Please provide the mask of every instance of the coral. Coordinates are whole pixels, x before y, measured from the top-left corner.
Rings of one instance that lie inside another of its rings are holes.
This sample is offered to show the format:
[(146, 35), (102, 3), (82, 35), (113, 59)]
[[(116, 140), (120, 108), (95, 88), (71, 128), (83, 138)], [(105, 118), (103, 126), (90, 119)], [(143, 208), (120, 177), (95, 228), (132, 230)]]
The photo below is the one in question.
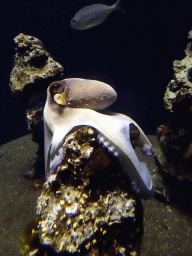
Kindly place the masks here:
[(10, 76), (10, 87), (13, 92), (18, 91), (23, 91), (24, 87), (29, 84), (34, 83), (38, 80), (46, 79), (55, 75), (63, 72), (63, 67), (58, 62), (54, 61), (48, 52), (44, 49), (43, 44), (39, 39), (32, 36), (25, 35), (22, 33), (14, 38), (15, 46), (16, 44), (15, 64)]
[(37, 213), (41, 219), (38, 226), (40, 240), (42, 244), (51, 246), (56, 252), (83, 255), (134, 255), (138, 255), (138, 247), (141, 240), (142, 230), (142, 208), (139, 200), (130, 189), (130, 183), (126, 176), (122, 171), (117, 160), (112, 154), (107, 152), (99, 143), (97, 137), (98, 132), (94, 129), (88, 126), (77, 127), (67, 135), (62, 146), (65, 152), (65, 157), (61, 162), (57, 168), (56, 173), (49, 176), (43, 187), (42, 193), (38, 199), (37, 204)]

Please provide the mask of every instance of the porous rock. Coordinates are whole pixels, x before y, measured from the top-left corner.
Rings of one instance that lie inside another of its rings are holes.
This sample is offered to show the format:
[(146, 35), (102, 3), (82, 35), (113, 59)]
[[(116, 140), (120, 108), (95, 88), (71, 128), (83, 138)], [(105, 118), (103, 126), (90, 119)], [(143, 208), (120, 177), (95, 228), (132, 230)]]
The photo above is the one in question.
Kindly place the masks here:
[(192, 118), (192, 31), (190, 31), (188, 36), (189, 42), (185, 51), (186, 56), (181, 60), (175, 60), (173, 63), (174, 74), (174, 78), (168, 85), (164, 97), (164, 103), (165, 107), (170, 113), (169, 120), (165, 121), (162, 125), (158, 127), (157, 132), (158, 138), (166, 157), (166, 162), (163, 166), (164, 171), (168, 173), (181, 180), (188, 179), (192, 181), (192, 174), (191, 170), (192, 158), (192, 122), (190, 121)]
[(189, 120), (192, 120), (192, 29), (188, 35), (189, 42), (185, 51), (185, 57), (181, 60), (176, 60), (173, 62), (174, 78), (168, 85), (163, 99), (165, 107), (169, 112), (169, 118), (157, 128), (157, 134), (163, 153), (156, 156), (157, 163), (162, 174), (169, 196), (169, 202), (176, 202), (182, 204), (182, 207), (190, 209), (192, 208), (192, 202), (189, 200), (187, 195), (191, 193), (192, 171), (191, 167), (192, 165), (192, 122)]
[(44, 145), (43, 147), (44, 140), (43, 133), (43, 110), (46, 98), (46, 92), (47, 88), (52, 81), (59, 79), (62, 75), (64, 70), (61, 64), (55, 61), (50, 55), (44, 48), (43, 43), (38, 38), (21, 33), (14, 38), (15, 47), (16, 53), (15, 52), (14, 66), (10, 75), (10, 82), (9, 84), (12, 92), (19, 94), (19, 100), (27, 108), (26, 114), (28, 125), (29, 130), (31, 130), (33, 135), (33, 141), (38, 143), (39, 147), (35, 157), (36, 161), (30, 171), (23, 174), (27, 178), (39, 178), (43, 173)]
[(65, 157), (59, 165), (55, 174), (50, 175), (43, 187), (43, 191), (37, 202), (37, 213), (41, 219), (38, 226), (40, 239), (41, 243), (49, 246), (57, 252), (81, 255), (138, 255), (138, 246), (141, 240), (142, 230), (142, 208), (139, 199), (129, 190), (130, 186), (126, 176), (122, 171), (117, 160), (104, 149), (97, 141), (97, 131), (90, 127), (85, 126), (77, 128), (68, 135), (65, 139), (63, 145), (65, 152)]
[(186, 56), (181, 60), (176, 60), (173, 62), (174, 78), (175, 79), (171, 80), (167, 87), (164, 97), (164, 104), (166, 109), (171, 112), (178, 111), (192, 111), (192, 99), (191, 101), (192, 93), (192, 30), (191, 30), (188, 35), (189, 42), (185, 51)]
[(39, 80), (46, 79), (55, 75), (63, 72), (63, 68), (62, 65), (55, 61), (45, 49), (44, 50), (43, 44), (39, 39), (32, 36), (25, 35), (22, 33), (14, 38), (14, 40), (16, 47), (16, 51), (13, 69), (10, 76), (10, 87), (13, 92), (19, 91), (23, 91), (24, 87), (27, 85), (34, 83)]

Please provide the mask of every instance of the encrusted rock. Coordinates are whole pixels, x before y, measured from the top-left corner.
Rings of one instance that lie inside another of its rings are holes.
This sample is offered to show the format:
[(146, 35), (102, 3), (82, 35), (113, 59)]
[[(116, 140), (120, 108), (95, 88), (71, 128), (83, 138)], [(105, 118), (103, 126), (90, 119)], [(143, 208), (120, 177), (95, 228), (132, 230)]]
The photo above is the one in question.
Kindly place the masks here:
[(19, 99), (27, 109), (26, 114), (28, 124), (28, 128), (32, 131), (33, 137), (34, 142), (38, 143), (39, 148), (36, 154), (36, 161), (30, 171), (24, 174), (25, 177), (34, 179), (42, 176), (43, 172), (42, 172), (44, 164), (44, 149), (43, 142), (44, 144), (43, 129), (43, 110), (46, 98), (46, 90), (50, 83), (54, 80), (60, 79), (63, 73), (63, 69), (62, 65), (55, 61), (50, 55), (44, 48), (43, 43), (37, 38), (22, 33), (17, 36), (14, 39), (16, 54), (15, 53), (14, 67), (10, 75), (10, 87), (13, 92), (19, 92)]
[(157, 135), (161, 146), (163, 150), (163, 156), (161, 153), (161, 157), (157, 156), (157, 161), (164, 178), (164, 183), (169, 191), (169, 202), (181, 201), (178, 198), (182, 198), (181, 202), (186, 208), (186, 205), (191, 205), (187, 208), (190, 208), (192, 204), (188, 200), (186, 196), (191, 191), (192, 171), (191, 167), (192, 165), (192, 93), (192, 29), (188, 36), (189, 42), (185, 51), (186, 56), (181, 60), (176, 60), (173, 62), (174, 78), (168, 85), (164, 97), (164, 103), (165, 107), (170, 113), (169, 119), (157, 128)]
[(43, 217), (39, 224), (41, 243), (53, 246), (57, 252), (66, 251), (73, 253), (75, 252), (79, 252), (82, 244), (84, 248), (88, 249), (97, 242), (97, 235), (105, 235), (109, 230), (112, 225), (122, 223), (125, 218), (132, 218), (134, 222), (135, 213), (135, 200), (129, 198), (128, 194), (126, 193), (115, 191), (109, 192), (106, 196), (100, 195), (99, 200), (93, 200), (89, 191), (84, 191), (84, 186), (80, 186), (77, 188), (70, 186), (61, 185), (55, 192), (52, 187), (56, 181), (56, 175), (52, 175), (46, 183), (42, 194), (38, 200), (37, 213)]
[(192, 94), (192, 31), (190, 31), (188, 36), (189, 42), (185, 51), (186, 55), (184, 59), (180, 60), (175, 60), (173, 63), (174, 75), (174, 79), (170, 81), (170, 82), (167, 87), (164, 97), (164, 104), (166, 109), (171, 112), (177, 111), (177, 109), (180, 111), (192, 111), (192, 98), (191, 100)]
[(32, 36), (25, 35), (22, 33), (14, 38), (14, 41), (16, 45), (15, 64), (10, 77), (10, 87), (13, 92), (18, 91), (23, 91), (24, 87), (29, 84), (34, 83), (38, 80), (46, 79), (55, 75), (63, 72), (63, 67), (51, 57), (49, 53), (44, 49), (43, 44), (39, 39)]
[(188, 179), (192, 181), (192, 173), (191, 169), (192, 161), (192, 122), (190, 121), (192, 118), (192, 31), (190, 31), (188, 36), (189, 42), (185, 51), (186, 55), (184, 59), (180, 60), (181, 61), (176, 60), (173, 62), (174, 70), (174, 79), (168, 84), (164, 98), (164, 103), (165, 107), (171, 114), (169, 120), (160, 126), (157, 130), (157, 134), (161, 145), (166, 157), (167, 162), (163, 164), (163, 170), (168, 173), (181, 180)]
[(142, 229), (142, 208), (139, 199), (129, 190), (130, 185), (117, 160), (98, 143), (96, 130), (90, 127), (80, 127), (72, 131), (66, 138), (63, 145), (66, 153), (65, 157), (59, 165), (55, 174), (50, 175), (43, 187), (43, 191), (37, 202), (37, 213), (41, 219), (38, 225), (40, 240), (41, 244), (51, 246), (56, 252), (83, 255), (138, 255), (138, 246), (141, 241)]

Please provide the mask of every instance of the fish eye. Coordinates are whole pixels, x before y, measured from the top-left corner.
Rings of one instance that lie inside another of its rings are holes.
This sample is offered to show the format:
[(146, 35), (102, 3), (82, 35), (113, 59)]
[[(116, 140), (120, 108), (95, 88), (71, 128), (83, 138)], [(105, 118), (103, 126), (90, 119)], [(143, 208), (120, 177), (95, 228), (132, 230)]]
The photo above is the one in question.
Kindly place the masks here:
[(76, 23), (76, 20), (73, 18), (71, 21), (71, 23)]

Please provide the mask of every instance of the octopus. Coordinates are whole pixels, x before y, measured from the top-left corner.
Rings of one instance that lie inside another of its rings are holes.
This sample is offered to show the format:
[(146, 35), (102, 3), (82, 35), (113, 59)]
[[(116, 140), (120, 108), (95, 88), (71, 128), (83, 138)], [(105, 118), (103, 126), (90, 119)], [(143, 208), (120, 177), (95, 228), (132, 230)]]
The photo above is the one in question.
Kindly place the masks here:
[(146, 163), (140, 162), (131, 142), (131, 137), (133, 129), (138, 130), (138, 135), (135, 139), (135, 145), (141, 148), (144, 153), (149, 156), (152, 156), (153, 152), (151, 143), (137, 123), (128, 116), (118, 113), (102, 113), (102, 110), (106, 108), (116, 100), (117, 94), (111, 86), (103, 82), (94, 80), (75, 78), (70, 78), (59, 81), (52, 82), (47, 89), (47, 98), (43, 114), (44, 118), (45, 171), (45, 177), (46, 179), (55, 172), (58, 166), (65, 157), (65, 152), (62, 146), (64, 139), (74, 127), (83, 126), (88, 126), (92, 127), (98, 131), (98, 141), (112, 153), (118, 160), (130, 180), (133, 190), (143, 197), (146, 198), (153, 196), (153, 185), (151, 176)]

